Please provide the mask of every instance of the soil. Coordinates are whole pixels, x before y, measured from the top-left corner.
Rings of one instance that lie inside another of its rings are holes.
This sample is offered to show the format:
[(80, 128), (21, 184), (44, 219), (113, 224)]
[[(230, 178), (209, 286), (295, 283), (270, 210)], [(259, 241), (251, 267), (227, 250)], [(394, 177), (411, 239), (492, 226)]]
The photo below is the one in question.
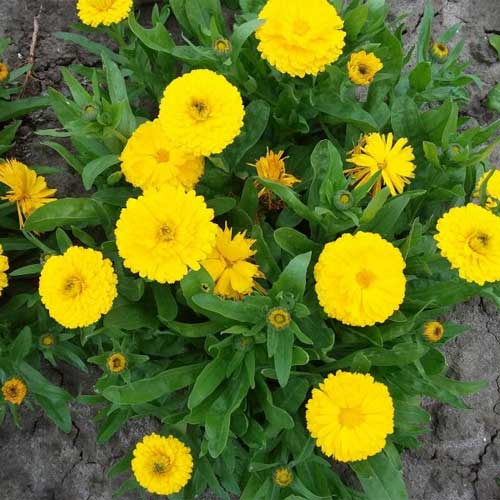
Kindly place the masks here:
[[(482, 392), (468, 399), (470, 411), (456, 410), (437, 403), (425, 402), (433, 417), (430, 432), (422, 440), (422, 448), (404, 455), (404, 472), (411, 500), (500, 500), (500, 490), (497, 481), (500, 476), (500, 323), (495, 307), (479, 299), (456, 308), (451, 316), (456, 321), (470, 325), (470, 331), (447, 346), (446, 350), (450, 371), (456, 378), (463, 380), (485, 379), (490, 384)], [(85, 406), (73, 404), (74, 427), (68, 435), (62, 433), (39, 412), (22, 411), (22, 430), (17, 430), (9, 419), (0, 428), (0, 498), (8, 500), (111, 500), (112, 493), (119, 483), (106, 479), (105, 471), (132, 448), (144, 434), (157, 429), (158, 425), (154, 420), (144, 419), (130, 422), (106, 445), (96, 445), (95, 411)], [(44, 94), (50, 86), (64, 92), (59, 67), (75, 64), (96, 65), (98, 60), (78, 48), (54, 37), (53, 32), (67, 30), (75, 20), (75, 0), (0, 0), (0, 36), (9, 35), (13, 43), (7, 54), (8, 65), (15, 67), (27, 62), (33, 29), (33, 19), (42, 7), (33, 79), (27, 90), (30, 95)], [(488, 44), (488, 34), (500, 32), (500, 2), (496, 0), (435, 0), (435, 35), (458, 22), (463, 24), (461, 34), (466, 42), (464, 58), (471, 61), (471, 72), (478, 74), (485, 84), (482, 88), (474, 90), (470, 108), (471, 115), (480, 123), (488, 123), (496, 117), (482, 105), (490, 87), (500, 81), (500, 65), (494, 51)], [(25, 118), (19, 131), (13, 155), (31, 165), (59, 166), (62, 173), (49, 180), (62, 196), (82, 193), (80, 180), (72, 175), (58, 155), (40, 144), (43, 139), (34, 134), (37, 129), (57, 127), (58, 123), (50, 111), (42, 111)], [(85, 375), (67, 366), (61, 366), (58, 371), (51, 371), (47, 375), (74, 394), (89, 393), (97, 373)], [(406, 41), (413, 44), (422, 16), (424, 0), (390, 0), (392, 18), (408, 12)], [(122, 498), (131, 500), (140, 497), (135, 493)], [(494, 163), (500, 159), (498, 150), (493, 156)]]

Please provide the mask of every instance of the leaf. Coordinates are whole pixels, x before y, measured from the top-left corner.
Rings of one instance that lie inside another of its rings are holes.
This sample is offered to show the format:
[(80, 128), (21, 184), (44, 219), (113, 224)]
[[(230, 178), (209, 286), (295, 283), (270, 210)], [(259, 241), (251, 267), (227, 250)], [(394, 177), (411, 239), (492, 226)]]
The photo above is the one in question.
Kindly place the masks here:
[(422, 61), (410, 72), (409, 76), (410, 86), (418, 92), (425, 90), (431, 81), (432, 77), (431, 73), (432, 67), (431, 63), (427, 61)]
[(496, 84), (490, 91), (487, 98), (487, 108), (498, 113), (500, 113), (500, 84)]
[(150, 304), (125, 302), (120, 304), (115, 304), (109, 313), (104, 318), (104, 323), (105, 327), (127, 330), (137, 330), (141, 328), (155, 328), (159, 325), (156, 316), (156, 311), (153, 311), (152, 304)]
[(42, 267), (41, 264), (33, 264), (25, 266), (18, 268), (9, 273), (11, 277), (23, 276), (34, 275), (38, 275), (40, 272)]
[(37, 393), (34, 396), (38, 403), (43, 409), (45, 413), (63, 432), (67, 433), (71, 432), (72, 426), (71, 414), (66, 401), (64, 400), (52, 399), (47, 396)]
[(207, 364), (197, 378), (192, 389), (188, 399), (187, 405), (189, 409), (194, 408), (210, 396), (226, 377), (227, 364), (227, 360), (220, 357), (218, 357)]
[(281, 248), (293, 256), (304, 253), (309, 252), (317, 251), (321, 249), (321, 246), (308, 238), (302, 233), (292, 228), (283, 227), (275, 230), (273, 235), (276, 242)]
[(19, 333), (10, 346), (9, 349), (10, 356), (9, 357), (13, 364), (16, 365), (29, 354), (30, 348), (31, 350), (32, 338), (31, 329), (26, 326)]
[(292, 359), (294, 339), (294, 335), (291, 329), (288, 328), (281, 331), (276, 332), (277, 340), (276, 352), (274, 354), (274, 365), (278, 381), (281, 387), (285, 387), (287, 385), (290, 374), (292, 363)]
[(429, 52), (431, 40), (432, 24), (434, 13), (432, 4), (432, 0), (425, 0), (425, 6), (423, 15), (422, 20), (420, 24), (420, 29), (418, 38), (417, 49), (417, 63), (429, 60)]
[(308, 267), (310, 263), (312, 252), (308, 252), (294, 257), (285, 268), (273, 286), (269, 293), (270, 297), (275, 298), (280, 292), (293, 294), (297, 303), (302, 300), (305, 290)]
[(216, 313), (226, 318), (243, 322), (254, 323), (258, 322), (264, 316), (264, 311), (261, 306), (250, 303), (248, 299), (240, 301), (226, 300), (222, 299), (215, 295), (202, 293), (193, 296), (192, 298), (193, 302), (201, 308), (208, 311)]
[(22, 121), (16, 121), (11, 124), (4, 127), (0, 132), (0, 155), (2, 155), (6, 152), (11, 148), (14, 141), (15, 135)]
[(141, 26), (137, 21), (133, 11), (132, 11), (128, 18), (128, 23), (130, 28), (134, 34), (144, 45), (158, 52), (171, 53), (171, 49), (175, 47), (175, 43), (168, 31), (162, 23), (155, 24), (153, 28), (147, 29)]
[(58, 143), (49, 141), (46, 141), (41, 143), (49, 147), (54, 150), (77, 172), (81, 175), (84, 166), (80, 160), (66, 149), (64, 146)]
[(174, 320), (177, 315), (178, 310), (177, 303), (172, 292), (171, 287), (167, 284), (161, 284), (155, 282), (151, 284), (157, 308), (158, 318), (162, 321), (170, 322), (170, 321)]
[(260, 26), (265, 22), (261, 19), (257, 18), (246, 22), (240, 25), (235, 26), (231, 39), (232, 50), (231, 57), (233, 61), (236, 61), (245, 42), (256, 30)]
[(120, 161), (117, 155), (105, 155), (97, 158), (88, 163), (83, 169), (82, 174), (82, 179), (85, 189), (89, 190), (97, 177), (111, 167), (115, 165)]
[(113, 412), (107, 416), (104, 422), (100, 427), (96, 439), (96, 443), (102, 444), (108, 441), (121, 427), (130, 417), (130, 410), (118, 410)]
[(368, 18), (368, 11), (369, 13), (368, 5), (362, 4), (347, 12), (344, 19), (344, 29), (347, 35), (347, 37), (351, 42), (357, 39), (366, 22)]
[(32, 97), (8, 101), (2, 100), (0, 110), (0, 122), (6, 121), (32, 113), (40, 109), (48, 107), (50, 102), (48, 97), (45, 96), (41, 97)]
[(492, 47), (496, 50), (498, 58), (500, 59), (500, 35), (496, 34), (491, 34), (489, 37), (489, 42)]
[(236, 205), (236, 200), (231, 197), (224, 197), (220, 196), (207, 201), (206, 203), (208, 208), (212, 208), (214, 210), (215, 216), (219, 216), (224, 214), (232, 210)]

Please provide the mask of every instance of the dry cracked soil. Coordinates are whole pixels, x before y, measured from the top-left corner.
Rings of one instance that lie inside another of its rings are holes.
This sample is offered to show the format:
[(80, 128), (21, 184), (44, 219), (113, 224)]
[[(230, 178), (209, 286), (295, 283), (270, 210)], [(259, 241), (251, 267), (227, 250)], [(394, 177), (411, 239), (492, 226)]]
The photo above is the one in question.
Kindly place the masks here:
[[(433, 416), (430, 431), (423, 439), (421, 449), (404, 454), (404, 473), (411, 500), (500, 500), (500, 488), (497, 483), (500, 476), (500, 323), (496, 310), (491, 304), (479, 299), (458, 307), (451, 315), (453, 320), (470, 325), (470, 331), (448, 345), (446, 349), (450, 372), (460, 380), (487, 379), (488, 387), (468, 399), (471, 410), (459, 411), (437, 403), (427, 402), (426, 406)], [(116, 484), (105, 477), (106, 469), (132, 448), (144, 434), (157, 428), (156, 421), (145, 419), (130, 422), (106, 445), (95, 445), (96, 429), (92, 410), (82, 405), (73, 404), (74, 425), (71, 434), (63, 434), (39, 412), (22, 412), (23, 429), (18, 431), (8, 419), (0, 429), (0, 500), (110, 500)], [(33, 95), (46, 92), (48, 87), (62, 88), (59, 68), (76, 63), (95, 65), (97, 60), (80, 49), (55, 38), (53, 32), (67, 30), (75, 18), (75, 0), (0, 0), (0, 36), (9, 35), (14, 43), (8, 53), (8, 61), (11, 66), (21, 65), (27, 61), (35, 16), (40, 11), (40, 25), (33, 79), (27, 91)], [(500, 66), (495, 53), (488, 43), (488, 34), (500, 32), (500, 0), (435, 0), (435, 34), (456, 23), (462, 23), (461, 33), (466, 41), (464, 59), (471, 60), (471, 68), (484, 82), (482, 89), (475, 89), (469, 112), (480, 123), (486, 123), (495, 118), (482, 106), (489, 87), (500, 81)], [(33, 132), (38, 128), (50, 128), (58, 125), (50, 111), (42, 111), (24, 119), (13, 154), (27, 163), (60, 166), (63, 172), (50, 181), (56, 184), (61, 195), (78, 194), (82, 189), (79, 181), (72, 176), (56, 154), (41, 145), (40, 140)], [(423, 0), (390, 0), (392, 18), (408, 13), (406, 40), (408, 44), (414, 43), (422, 18)], [(96, 374), (83, 375), (67, 365), (53, 371), (47, 375), (74, 394), (90, 392)], [(136, 493), (123, 498), (130, 500), (139, 498)], [(497, 151), (493, 158), (496, 162), (500, 157)], [(207, 493), (206, 499), (215, 498)]]

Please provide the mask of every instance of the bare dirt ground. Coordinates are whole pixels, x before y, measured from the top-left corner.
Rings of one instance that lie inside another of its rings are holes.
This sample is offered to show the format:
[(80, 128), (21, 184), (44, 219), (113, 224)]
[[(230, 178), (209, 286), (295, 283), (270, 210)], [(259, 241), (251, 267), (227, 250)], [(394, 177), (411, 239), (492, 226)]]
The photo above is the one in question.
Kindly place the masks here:
[[(404, 470), (411, 500), (500, 500), (500, 489), (496, 481), (500, 476), (500, 395), (498, 382), (500, 373), (500, 323), (496, 310), (488, 303), (478, 300), (459, 307), (453, 314), (453, 319), (471, 326), (471, 331), (454, 342), (446, 349), (451, 372), (459, 379), (468, 380), (486, 379), (489, 383), (486, 389), (469, 399), (470, 411), (458, 411), (433, 402), (428, 405), (433, 417), (430, 433), (425, 437), (421, 450), (405, 454)], [(132, 448), (143, 435), (158, 427), (153, 420), (132, 421), (107, 445), (95, 445), (96, 431), (92, 411), (86, 407), (74, 404), (74, 428), (69, 435), (62, 434), (39, 412), (23, 412), (23, 430), (16, 430), (9, 420), (0, 429), (0, 499), (7, 500), (110, 500), (116, 484), (104, 477), (106, 469)], [(33, 26), (33, 18), (43, 5), (34, 71), (36, 77), (28, 89), (31, 94), (43, 93), (52, 86), (62, 90), (59, 67), (77, 63), (92, 65), (98, 61), (76, 47), (56, 39), (51, 33), (66, 30), (75, 19), (75, 0), (0, 0), (0, 36), (9, 35), (14, 43), (7, 56), (10, 66), (22, 65), (28, 56)], [(500, 33), (500, 0), (436, 0), (435, 34), (458, 22), (463, 23), (462, 35), (466, 41), (465, 58), (471, 61), (473, 70), (485, 83), (483, 88), (474, 91), (470, 112), (478, 122), (485, 123), (496, 118), (481, 105), (489, 87), (500, 81), (500, 65), (487, 40), (488, 33)], [(56, 127), (57, 123), (50, 111), (42, 111), (24, 119), (13, 155), (30, 164), (58, 166), (67, 172), (50, 181), (56, 183), (61, 195), (81, 192), (80, 182), (69, 173), (57, 155), (40, 144), (40, 138), (34, 135), (35, 129)], [(424, 0), (390, 0), (393, 17), (409, 12), (407, 42), (412, 43), (421, 20)], [(94, 379), (65, 366), (50, 375), (74, 394), (89, 393)], [(138, 499), (137, 493), (123, 498)], [(493, 159), (500, 160), (499, 153)]]

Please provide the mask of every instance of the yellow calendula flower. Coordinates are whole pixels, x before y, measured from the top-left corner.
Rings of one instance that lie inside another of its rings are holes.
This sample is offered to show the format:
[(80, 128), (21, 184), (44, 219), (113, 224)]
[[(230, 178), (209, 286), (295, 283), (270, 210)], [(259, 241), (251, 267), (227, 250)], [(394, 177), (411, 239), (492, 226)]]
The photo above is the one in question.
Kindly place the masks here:
[(232, 47), (231, 48), (231, 43), (228, 39), (224, 38), (219, 38), (214, 41), (213, 46), (214, 50), (220, 55), (225, 55), (227, 54), (231, 51)]
[(134, 457), (131, 463), (132, 470), (137, 481), (148, 492), (159, 495), (171, 495), (177, 493), (185, 487), (192, 475), (193, 461), (190, 448), (173, 436), (164, 437), (154, 433), (144, 437), (142, 441), (137, 444), (133, 452)]
[(294, 479), (293, 472), (289, 468), (285, 467), (280, 467), (274, 471), (273, 476), (273, 480), (276, 485), (281, 488), (285, 488), (291, 485)]
[(403, 272), (405, 263), (400, 251), (377, 233), (359, 232), (354, 235), (345, 233), (335, 241), (326, 244), (315, 267), (314, 274), (316, 282), (315, 287), (320, 303), (327, 315), (349, 325), (356, 326), (366, 326), (385, 321), (397, 310), (403, 301), (405, 294), (406, 280)]
[(356, 166), (345, 170), (346, 174), (351, 174), (358, 185), (362, 185), (369, 181), (371, 177), (381, 171), (381, 175), (373, 189), (375, 193), (379, 191), (383, 185), (387, 185), (392, 195), (394, 196), (403, 192), (405, 184), (409, 184), (414, 176), (415, 165), (413, 162), (415, 158), (412, 147), (407, 145), (409, 139), (401, 138), (394, 143), (393, 133), (386, 134), (372, 133), (364, 137), (347, 161)]
[(477, 183), (476, 188), (474, 195), (478, 199), (480, 196), (482, 187), (485, 182), (487, 182), (486, 187), (486, 208), (492, 209), (498, 207), (498, 202), (500, 199), (500, 170), (495, 170), (492, 174), (491, 171), (486, 171), (481, 177)]
[(307, 428), (324, 454), (337, 460), (344, 462), (363, 460), (378, 453), (385, 447), (387, 436), (393, 433), (394, 408), (392, 399), (386, 385), (375, 381), (372, 375), (337, 371), (335, 375), (330, 373), (318, 387), (312, 390), (312, 395), (306, 406), (306, 414)]
[(243, 125), (243, 120), (245, 113), (241, 96), (237, 88), (227, 81), (225, 77), (207, 69), (196, 69), (174, 80), (166, 87), (160, 106), (159, 119), (169, 139), (177, 148), (197, 156), (207, 156), (221, 152), (238, 136)]
[(42, 269), (40, 277), (39, 290), (42, 302), (47, 309), (51, 317), (66, 328), (74, 328), (88, 326), (96, 322), (111, 309), (114, 300), (117, 295), (117, 279), (110, 260), (103, 257), (102, 253), (96, 250), (73, 246), (68, 249), (63, 255), (49, 257)]
[(379, 58), (372, 53), (368, 53), (365, 51), (360, 51), (355, 53), (351, 54), (347, 67), (350, 80), (356, 85), (365, 86), (369, 85), (373, 80), (375, 76), (383, 67), (383, 65)]
[(270, 325), (276, 330), (282, 330), (286, 328), (290, 325), (291, 321), (291, 316), (288, 310), (281, 307), (275, 307), (270, 310), (267, 314), (266, 319), (269, 325)]
[(441, 322), (435, 321), (431, 321), (426, 323), (425, 324), (423, 330), (423, 334), (426, 339), (431, 342), (436, 342), (440, 341), (443, 337), (444, 333), (444, 328)]
[(108, 26), (115, 23), (118, 23), (127, 18), (133, 6), (133, 0), (78, 0), (77, 5), (78, 16), (83, 23), (94, 28), (101, 25)]
[(9, 69), (7, 65), (7, 64), (0, 62), (0, 82), (3, 82), (7, 80), (9, 76)]
[(138, 199), (129, 199), (118, 220), (115, 232), (119, 255), (123, 258), (125, 267), (145, 278), (162, 283), (173, 283), (183, 278), (189, 269), (198, 270), (201, 264), (211, 254), (215, 244), (218, 226), (212, 222), (215, 212), (207, 207), (204, 198), (193, 191), (185, 192), (182, 187), (165, 186), (158, 190), (147, 190)]
[(10, 188), (1, 199), (16, 203), (20, 227), (24, 225), (24, 219), (37, 209), (46, 204), (55, 200), (54, 195), (57, 190), (48, 188), (44, 177), (37, 175), (35, 171), (29, 168), (24, 164), (16, 160), (5, 160), (0, 166), (0, 183), (4, 184)]
[(124, 371), (127, 367), (127, 359), (125, 355), (119, 352), (110, 355), (107, 359), (106, 364), (110, 372), (115, 373), (120, 373)]
[(469, 204), (463, 207), (455, 207), (448, 211), (437, 223), (437, 233), (434, 237), (443, 257), (449, 261), (452, 268), (458, 269), (459, 276), (466, 281), (483, 285), (487, 282), (495, 282), (500, 280), (500, 218), (484, 208), (473, 204)]
[(3, 291), (8, 285), (8, 281), (7, 272), (9, 268), (9, 264), (7, 256), (3, 255), (3, 248), (1, 244), (0, 245), (0, 296), (2, 295)]
[(5, 401), (9, 402), (15, 405), (21, 405), (26, 396), (27, 392), (27, 387), (25, 383), (21, 380), (17, 378), (13, 378), (6, 381), (2, 386), (2, 393)]
[(449, 54), (449, 50), (446, 44), (438, 42), (434, 42), (431, 49), (432, 54), (436, 59), (441, 61), (447, 58)]
[(139, 126), (134, 132), (128, 141), (120, 157), (121, 162), (121, 169), (127, 181), (133, 185), (142, 189), (159, 188), (165, 185), (181, 186), (188, 190), (194, 188), (204, 171), (204, 157), (196, 156), (182, 151), (172, 145), (159, 121), (155, 120), (146, 122)]
[(217, 228), (217, 237), (214, 249), (209, 257), (202, 262), (203, 267), (208, 271), (215, 283), (214, 293), (226, 298), (241, 299), (246, 295), (250, 294), (257, 285), (254, 279), (264, 277), (256, 264), (248, 261), (256, 252), (251, 248), (256, 240), (245, 237), (245, 232), (237, 233), (233, 238), (232, 230), (226, 226), (224, 230)]
[(315, 75), (325, 70), (326, 66), (336, 61), (340, 56), (344, 47), (346, 34), (343, 30), (343, 23), (334, 6), (326, 0), (309, 0), (306, 6), (303, 0), (268, 0), (259, 14), (259, 18), (265, 21), (256, 31), (255, 35), (259, 42), (258, 49), (262, 56), (266, 60), (280, 72), (303, 78), (306, 74)]

